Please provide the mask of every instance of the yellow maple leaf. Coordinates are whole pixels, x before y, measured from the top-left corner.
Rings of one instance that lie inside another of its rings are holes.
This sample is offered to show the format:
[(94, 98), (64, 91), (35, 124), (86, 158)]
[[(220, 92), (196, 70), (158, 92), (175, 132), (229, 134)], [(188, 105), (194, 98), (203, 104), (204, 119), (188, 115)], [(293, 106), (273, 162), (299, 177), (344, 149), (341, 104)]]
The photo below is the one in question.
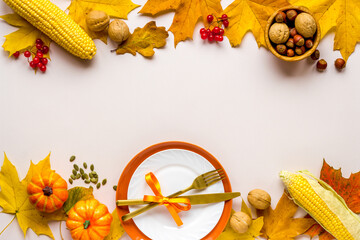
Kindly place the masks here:
[(187, 38), (192, 39), (194, 29), (196, 24), (201, 17), (205, 25), (208, 25), (206, 18), (207, 18), (207, 15), (211, 14), (215, 16), (219, 16), (222, 10), (222, 7), (219, 0), (155, 0), (148, 0), (140, 11), (140, 13), (153, 15), (170, 10), (175, 11), (175, 15), (171, 26), (169, 30), (173, 33), (175, 38), (174, 41), (175, 46), (181, 41), (185, 41)]
[(315, 17), (319, 22), (321, 29), (321, 34), (323, 38), (330, 30), (335, 30), (334, 50), (339, 50), (345, 60), (354, 52), (356, 44), (360, 41), (360, 7), (359, 0), (288, 0), (291, 4), (299, 6), (304, 6), (310, 9), (314, 13)]
[[(50, 46), (51, 40), (44, 34), (21, 17), (15, 13), (13, 14), (9, 14), (0, 16), (0, 18), (4, 19), (7, 23), (15, 27), (19, 28), (18, 30), (9, 34), (5, 36), (6, 39), (3, 45), (4, 50), (9, 52), (9, 57), (13, 55), (17, 51), (22, 52), (26, 50), (30, 50), (34, 56), (36, 53), (35, 42), (38, 38), (43, 40), (45, 46)], [(45, 54), (44, 53), (44, 57), (49, 58), (49, 53)]]
[(121, 237), (124, 233), (125, 232), (122, 226), (117, 213), (117, 212), (116, 208), (112, 213), (113, 221), (112, 221), (110, 229), (110, 233), (103, 239), (106, 240), (117, 240), (121, 238)]
[(276, 240), (292, 240), (296, 237), (306, 232), (315, 222), (312, 218), (293, 218), (293, 217), (297, 211), (298, 207), (287, 195), (288, 194), (284, 193), (278, 203), (274, 211), (270, 206), (267, 210), (258, 211), (258, 215), (264, 217), (264, 225), (262, 231), (262, 236), (267, 239)]
[(107, 43), (107, 30), (102, 31), (98, 32), (94, 32), (87, 28), (86, 21), (86, 15), (92, 10), (97, 10), (106, 12), (110, 16), (115, 18), (119, 18), (126, 19), (129, 12), (140, 6), (135, 4), (130, 0), (72, 0), (68, 8), (69, 10), (69, 16), (85, 30), (89, 35), (93, 39), (99, 39), (105, 43)]
[(28, 227), (30, 228), (38, 235), (43, 234), (55, 239), (48, 225), (48, 219), (43, 216), (30, 202), (28, 198), (27, 189), (25, 184), (27, 180), (20, 182), (17, 171), (15, 167), (8, 159), (5, 154), (3, 165), (0, 172), (0, 185), (1, 189), (0, 194), (0, 205), (3, 209), (2, 212), (15, 215), (14, 218), (18, 220), (19, 225), (23, 232), (25, 238)]
[(165, 46), (166, 42), (166, 38), (168, 37), (168, 33), (164, 27), (157, 27), (154, 21), (148, 23), (142, 28), (136, 28), (130, 36), (124, 43), (120, 44), (116, 50), (117, 55), (118, 54), (131, 53), (132, 55), (136, 55), (136, 51), (145, 57), (149, 57), (153, 56), (155, 52), (154, 52), (153, 48), (159, 48)]
[[(218, 240), (253, 240), (257, 238), (260, 234), (262, 232), (260, 232), (264, 224), (263, 217), (260, 217), (254, 220), (253, 220), (246, 233), (240, 234), (236, 232), (232, 229), (230, 225), (230, 220), (228, 223), (225, 229), (220, 235), (217, 239)], [(251, 211), (243, 200), (242, 203), (241, 211), (247, 214), (252, 218), (252, 216)], [(232, 216), (235, 212), (233, 209), (231, 214)]]
[(240, 45), (243, 38), (247, 32), (251, 31), (255, 38), (259, 47), (263, 46), (267, 48), (265, 41), (265, 30), (267, 23), (269, 17), (278, 9), (285, 6), (290, 5), (286, 0), (236, 0), (228, 6), (223, 12), (228, 15), (229, 21), (229, 25), (225, 31), (225, 34), (233, 47)]

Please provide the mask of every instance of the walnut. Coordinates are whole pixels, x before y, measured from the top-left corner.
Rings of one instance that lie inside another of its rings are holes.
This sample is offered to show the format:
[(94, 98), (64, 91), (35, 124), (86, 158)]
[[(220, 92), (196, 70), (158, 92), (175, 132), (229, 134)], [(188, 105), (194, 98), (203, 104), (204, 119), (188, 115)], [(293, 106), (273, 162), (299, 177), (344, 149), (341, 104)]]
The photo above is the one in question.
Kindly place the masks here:
[(313, 37), (317, 29), (316, 22), (315, 20), (310, 14), (306, 13), (301, 13), (296, 17), (295, 22), (295, 27), (298, 33), (302, 35), (305, 38), (309, 38)]
[(233, 214), (230, 220), (230, 225), (234, 231), (240, 234), (247, 232), (248, 229), (252, 222), (252, 220), (249, 215), (243, 212), (237, 212)]
[(271, 203), (271, 197), (266, 191), (259, 189), (254, 189), (248, 193), (248, 200), (251, 205), (257, 209), (263, 210), (269, 207)]
[(87, 27), (91, 30), (95, 32), (99, 32), (105, 30), (109, 23), (110, 19), (110, 18), (105, 12), (96, 10), (93, 10), (89, 12), (86, 17), (86, 21)]
[(279, 44), (287, 42), (288, 39), (290, 34), (289, 31), (289, 27), (284, 23), (275, 23), (270, 27), (269, 32), (269, 37), (272, 42), (276, 44)]
[(116, 19), (110, 23), (108, 31), (108, 36), (109, 34), (110, 39), (118, 43), (120, 43), (126, 40), (130, 35), (129, 29), (126, 23), (123, 21), (119, 19)]

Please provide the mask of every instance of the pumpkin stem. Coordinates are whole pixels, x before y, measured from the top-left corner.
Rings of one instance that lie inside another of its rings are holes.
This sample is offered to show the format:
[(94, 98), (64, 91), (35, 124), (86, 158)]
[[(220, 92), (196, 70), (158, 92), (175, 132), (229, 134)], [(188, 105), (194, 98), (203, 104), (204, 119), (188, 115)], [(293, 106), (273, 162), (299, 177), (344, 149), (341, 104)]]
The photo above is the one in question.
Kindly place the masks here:
[(87, 220), (82, 224), (84, 225), (84, 229), (86, 229), (90, 226), (90, 222), (91, 221)]
[(49, 196), (53, 194), (53, 191), (51, 187), (47, 186), (43, 189), (42, 190), (45, 196)]

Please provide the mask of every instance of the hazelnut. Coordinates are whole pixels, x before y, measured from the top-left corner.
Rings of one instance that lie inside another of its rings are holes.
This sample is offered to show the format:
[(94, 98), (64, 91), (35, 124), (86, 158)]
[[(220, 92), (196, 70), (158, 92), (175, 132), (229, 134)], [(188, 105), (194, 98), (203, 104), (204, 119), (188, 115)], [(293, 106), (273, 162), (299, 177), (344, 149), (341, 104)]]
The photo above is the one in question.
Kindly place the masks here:
[(295, 47), (294, 40), (293, 38), (289, 38), (286, 44), (287, 47), (290, 48), (294, 48)]
[(254, 189), (248, 193), (248, 197), (247, 198), (250, 204), (257, 209), (263, 210), (268, 208), (270, 206), (271, 202), (271, 198), (269, 194), (265, 191), (260, 189)]
[(305, 44), (306, 48), (311, 49), (314, 45), (313, 41), (310, 39), (309, 39), (305, 41)]
[(111, 40), (116, 41), (114, 42), (120, 43), (126, 40), (130, 35), (129, 29), (126, 23), (123, 21), (119, 19), (116, 19), (109, 24), (108, 34)]
[(86, 16), (86, 22), (87, 26), (91, 31), (98, 32), (105, 30), (106, 28), (109, 24), (110, 18), (105, 12), (96, 10), (91, 10)]
[(337, 59), (336, 59), (334, 63), (336, 68), (336, 69), (341, 70), (345, 68), (346, 67), (346, 63), (344, 59), (340, 58), (339, 58)]
[(284, 55), (286, 54), (287, 49), (285, 45), (284, 44), (280, 44), (276, 46), (276, 50), (279, 54)]
[(315, 33), (317, 28), (315, 19), (309, 14), (307, 13), (299, 13), (295, 20), (295, 27), (298, 33), (302, 35), (303, 37), (308, 38), (313, 37)]
[(305, 44), (305, 40), (304, 39), (301, 35), (298, 34), (294, 36), (294, 42), (296, 46), (303, 46)]
[(288, 49), (287, 51), (287, 55), (288, 57), (292, 57), (296, 54), (295, 53), (293, 49)]
[(290, 31), (290, 36), (293, 37), (298, 34), (297, 33), (297, 32), (295, 28), (291, 28)]
[(230, 220), (230, 225), (234, 231), (240, 234), (247, 232), (248, 229), (252, 222), (252, 220), (249, 215), (243, 212), (237, 212), (233, 214)]
[(279, 11), (275, 17), (275, 21), (279, 23), (285, 22), (286, 20), (286, 14), (284, 12), (280, 11), (280, 13)]
[(322, 72), (323, 71), (327, 68), (327, 62), (323, 59), (322, 59), (318, 61), (316, 66), (318, 71)]
[(294, 21), (296, 18), (298, 14), (296, 10), (292, 9), (293, 10), (288, 10), (286, 13), (287, 18), (291, 21)]
[(311, 54), (311, 58), (314, 60), (318, 60), (320, 57), (320, 51), (317, 49)]
[(296, 46), (295, 51), (297, 55), (301, 55), (305, 53), (306, 49), (305, 50), (305, 46), (300, 46), (302, 47), (297, 47)]
[(288, 26), (284, 23), (275, 23), (270, 27), (269, 32), (269, 37), (272, 42), (276, 44), (279, 44), (284, 43), (288, 40), (289, 36), (289, 30)]

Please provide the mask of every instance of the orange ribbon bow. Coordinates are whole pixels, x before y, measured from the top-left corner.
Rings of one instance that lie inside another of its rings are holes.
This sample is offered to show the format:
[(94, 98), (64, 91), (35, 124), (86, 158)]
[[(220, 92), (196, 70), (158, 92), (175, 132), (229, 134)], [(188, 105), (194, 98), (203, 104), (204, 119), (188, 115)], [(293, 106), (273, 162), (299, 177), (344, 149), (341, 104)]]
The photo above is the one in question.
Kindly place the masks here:
[[(160, 204), (161, 205), (165, 205), (170, 213), (177, 224), (179, 227), (183, 224), (178, 214), (178, 212), (185, 211), (187, 211), (191, 209), (191, 204), (189, 199), (185, 198), (168, 198), (163, 196), (161, 192), (160, 183), (152, 172), (146, 174), (145, 179), (147, 183), (155, 194), (157, 196), (153, 196), (145, 195), (144, 196), (143, 200), (149, 202), (156, 202)], [(185, 206), (180, 204), (180, 203), (185, 204)]]

